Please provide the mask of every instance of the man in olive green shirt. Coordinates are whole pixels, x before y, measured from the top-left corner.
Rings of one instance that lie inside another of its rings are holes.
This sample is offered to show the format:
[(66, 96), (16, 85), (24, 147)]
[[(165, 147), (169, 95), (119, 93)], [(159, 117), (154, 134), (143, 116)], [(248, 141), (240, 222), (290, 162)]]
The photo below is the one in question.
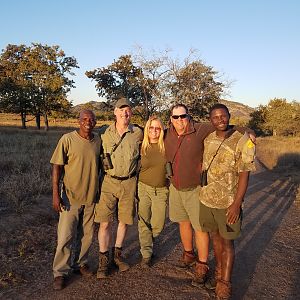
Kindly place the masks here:
[(140, 144), (143, 137), (143, 131), (138, 127), (130, 124), (132, 113), (131, 107), (129, 101), (124, 98), (120, 98), (116, 103), (114, 111), (116, 118), (116, 122), (109, 126), (101, 129), (100, 134), (102, 141), (104, 176), (101, 188), (101, 193), (99, 202), (96, 206), (95, 213), (95, 222), (100, 222), (99, 233), (98, 232), (100, 254), (99, 255), (99, 267), (97, 273), (97, 279), (108, 277), (109, 257), (109, 249), (111, 241), (111, 226), (115, 216), (117, 217), (118, 223), (116, 238), (112, 252), (113, 261), (120, 271), (125, 271), (129, 269), (129, 265), (126, 263), (121, 255), (123, 242), (125, 238), (127, 226), (133, 224), (135, 205), (134, 206), (137, 180), (137, 169), (139, 157)]
[[(65, 285), (65, 280), (72, 269), (78, 271), (83, 275), (90, 275), (92, 274), (88, 268), (87, 263), (88, 252), (92, 241), (93, 234), (94, 208), (99, 185), (99, 163), (101, 142), (99, 136), (91, 133), (96, 123), (95, 116), (93, 112), (89, 110), (83, 110), (80, 114), (79, 123), (80, 126), (79, 130), (63, 135), (59, 141), (57, 146), (50, 161), (53, 166), (52, 171), (53, 199), (53, 207), (55, 211), (59, 213), (59, 221), (57, 234), (58, 238), (57, 243), (57, 247), (53, 264), (53, 271), (54, 279), (53, 288), (60, 291)], [(74, 261), (71, 266), (71, 249), (72, 243), (75, 238), (77, 243), (74, 255)], [(61, 177), (63, 178), (63, 182), (61, 192), (59, 186)]]

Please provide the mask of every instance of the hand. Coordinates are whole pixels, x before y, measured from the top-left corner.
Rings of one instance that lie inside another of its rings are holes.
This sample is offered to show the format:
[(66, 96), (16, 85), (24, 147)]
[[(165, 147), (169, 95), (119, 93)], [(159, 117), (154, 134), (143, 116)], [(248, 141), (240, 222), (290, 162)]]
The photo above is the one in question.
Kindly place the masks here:
[(239, 204), (234, 203), (228, 207), (226, 214), (227, 218), (227, 222), (228, 224), (232, 224), (236, 223), (239, 217), (241, 208)]
[(52, 206), (55, 211), (59, 213), (62, 212), (62, 200), (60, 196), (58, 195), (53, 195)]

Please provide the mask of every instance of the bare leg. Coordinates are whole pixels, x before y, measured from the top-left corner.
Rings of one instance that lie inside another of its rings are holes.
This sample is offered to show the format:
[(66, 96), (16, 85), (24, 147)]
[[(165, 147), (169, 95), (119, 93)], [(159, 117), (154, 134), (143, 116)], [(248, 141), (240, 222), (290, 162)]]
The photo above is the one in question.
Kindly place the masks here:
[(222, 238), (223, 249), (222, 254), (222, 280), (229, 282), (231, 281), (231, 277), (233, 266), (235, 255), (234, 246), (234, 242), (231, 240), (224, 239)]
[(198, 253), (198, 260), (205, 263), (207, 262), (209, 253), (209, 236), (207, 232), (203, 232), (200, 230), (196, 230), (195, 233), (195, 240)]
[(98, 233), (98, 239), (100, 252), (102, 252), (103, 253), (108, 251), (109, 249), (111, 237), (111, 223), (107, 222), (101, 222), (100, 225)]
[(124, 239), (125, 239), (127, 228), (127, 224), (120, 222), (119, 222), (118, 226), (116, 239), (115, 246), (116, 247), (121, 248), (123, 244)]
[(220, 232), (212, 232), (211, 235), (213, 244), (213, 248), (216, 262), (216, 269), (217, 269), (221, 270), (222, 260), (222, 251), (223, 249), (222, 238), (219, 233)]
[(190, 222), (188, 221), (182, 221), (184, 222), (179, 222), (179, 225), (180, 235), (184, 250), (187, 251), (192, 251), (193, 249), (193, 230)]

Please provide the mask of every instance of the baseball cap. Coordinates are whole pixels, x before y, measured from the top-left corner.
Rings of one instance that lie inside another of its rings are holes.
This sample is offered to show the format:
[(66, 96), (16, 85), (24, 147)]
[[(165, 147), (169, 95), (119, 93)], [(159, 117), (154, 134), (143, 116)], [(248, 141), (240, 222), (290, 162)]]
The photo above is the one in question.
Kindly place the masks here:
[(129, 101), (125, 98), (123, 98), (125, 97), (121, 98), (116, 102), (115, 107), (116, 108), (120, 108), (126, 106), (131, 107), (131, 105)]

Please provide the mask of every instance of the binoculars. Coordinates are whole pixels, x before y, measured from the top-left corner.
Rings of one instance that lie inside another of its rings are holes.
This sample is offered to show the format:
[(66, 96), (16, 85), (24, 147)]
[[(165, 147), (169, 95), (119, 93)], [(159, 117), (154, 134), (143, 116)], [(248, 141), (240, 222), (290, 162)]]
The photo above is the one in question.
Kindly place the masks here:
[(113, 165), (111, 159), (110, 153), (104, 153), (102, 156), (102, 162), (103, 168), (105, 171), (113, 168)]
[(204, 170), (201, 172), (200, 179), (200, 186), (202, 187), (207, 186), (208, 182), (207, 181), (207, 174), (208, 170)]
[(171, 162), (167, 162), (165, 167), (166, 169), (166, 176), (167, 178), (171, 178), (173, 175), (172, 163)]

